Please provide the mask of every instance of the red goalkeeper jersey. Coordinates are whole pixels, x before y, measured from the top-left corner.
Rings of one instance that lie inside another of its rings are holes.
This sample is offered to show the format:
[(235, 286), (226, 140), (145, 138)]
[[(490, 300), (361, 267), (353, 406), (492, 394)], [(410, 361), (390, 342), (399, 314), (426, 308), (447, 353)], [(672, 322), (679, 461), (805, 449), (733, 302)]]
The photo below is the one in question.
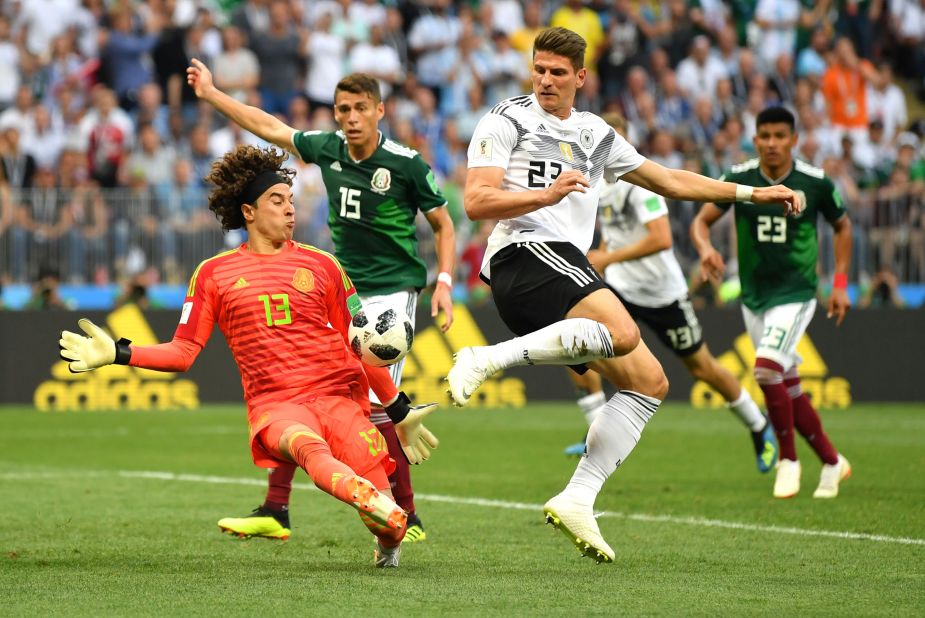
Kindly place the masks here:
[(350, 395), (353, 388), (367, 389), (367, 379), (361, 363), (348, 347), (347, 330), (352, 316), (361, 306), (352, 283), (334, 256), (310, 246), (289, 242), (278, 255), (253, 254), (245, 246), (220, 254), (201, 263), (192, 276), (175, 338), (192, 341), (201, 349), (207, 341), (216, 322), (227, 340), (241, 374), (245, 400), (250, 408), (272, 401), (298, 402), (312, 395)]

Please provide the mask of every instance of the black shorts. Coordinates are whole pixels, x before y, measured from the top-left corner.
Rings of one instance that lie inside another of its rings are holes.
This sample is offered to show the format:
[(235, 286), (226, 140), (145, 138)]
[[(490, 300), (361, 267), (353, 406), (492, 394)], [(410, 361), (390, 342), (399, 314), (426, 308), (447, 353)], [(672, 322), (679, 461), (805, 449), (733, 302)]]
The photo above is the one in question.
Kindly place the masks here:
[(687, 296), (664, 307), (653, 308), (632, 304), (611, 287), (634, 320), (648, 325), (655, 333), (657, 337), (679, 357), (685, 357), (691, 355), (703, 346), (702, 329)]
[[(571, 308), (594, 291), (608, 288), (578, 248), (567, 242), (526, 242), (508, 245), (492, 257), (490, 263), (491, 278), (488, 282), (501, 318), (510, 330), (519, 336), (532, 332), (564, 319)], [(588, 369), (583, 365), (571, 366), (577, 373), (583, 373)]]

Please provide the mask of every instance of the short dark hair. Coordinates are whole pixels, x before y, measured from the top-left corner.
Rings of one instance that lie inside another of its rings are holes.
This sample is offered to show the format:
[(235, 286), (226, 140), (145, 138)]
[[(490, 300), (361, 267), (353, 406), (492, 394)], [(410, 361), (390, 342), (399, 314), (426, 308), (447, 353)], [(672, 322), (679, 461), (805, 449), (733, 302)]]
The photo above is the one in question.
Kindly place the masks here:
[(349, 92), (355, 94), (367, 94), (377, 103), (381, 102), (381, 93), (379, 83), (377, 79), (369, 74), (361, 73), (352, 73), (342, 78), (337, 84), (335, 88), (335, 99), (337, 91)]
[(580, 35), (570, 30), (560, 27), (553, 27), (542, 31), (534, 40), (533, 52), (534, 58), (537, 51), (544, 51), (568, 58), (576, 72), (584, 67), (584, 61), (587, 43)]
[(787, 124), (792, 132), (795, 132), (796, 124), (794, 115), (787, 109), (781, 106), (773, 106), (763, 110), (757, 115), (755, 123), (757, 131), (763, 124), (778, 123), (783, 123)]

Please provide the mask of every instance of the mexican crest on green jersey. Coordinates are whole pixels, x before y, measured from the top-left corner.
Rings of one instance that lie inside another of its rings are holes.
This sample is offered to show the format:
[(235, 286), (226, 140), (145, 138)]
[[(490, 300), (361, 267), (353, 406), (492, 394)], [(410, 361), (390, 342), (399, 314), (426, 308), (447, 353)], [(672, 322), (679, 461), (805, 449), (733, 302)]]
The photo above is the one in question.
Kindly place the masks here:
[(835, 186), (822, 170), (796, 159), (790, 172), (781, 179), (770, 179), (762, 173), (757, 158), (731, 168), (720, 180), (759, 187), (781, 184), (793, 190), (803, 198), (806, 209), (798, 216), (785, 216), (783, 204), (757, 204), (750, 202), (741, 202), (717, 204), (723, 211), (734, 206), (738, 248), (739, 276), (741, 282), (743, 304), (754, 312), (761, 312), (778, 305), (807, 301), (815, 297), (818, 281), (816, 270), (818, 257), (817, 220), (820, 215), (832, 224), (846, 214), (846, 209)]
[(319, 166), (328, 197), (329, 206), (328, 221), (337, 256), (361, 295), (385, 294), (409, 288), (423, 288), (426, 284), (426, 266), (418, 254), (415, 218), (418, 211), (426, 212), (445, 205), (446, 200), (436, 183), (432, 170), (417, 151), (386, 138), (380, 133), (378, 146), (370, 157), (360, 162), (350, 158), (343, 132), (306, 131), (293, 133), (293, 143), (302, 159)]

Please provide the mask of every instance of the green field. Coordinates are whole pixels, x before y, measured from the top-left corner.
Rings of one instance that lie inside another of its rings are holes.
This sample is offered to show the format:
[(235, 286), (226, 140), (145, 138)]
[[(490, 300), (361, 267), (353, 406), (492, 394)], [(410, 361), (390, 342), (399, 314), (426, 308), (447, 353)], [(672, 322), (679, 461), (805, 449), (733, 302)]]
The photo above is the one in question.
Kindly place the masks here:
[(427, 527), (428, 541), (404, 547), (401, 568), (384, 572), (372, 568), (372, 540), (352, 510), (308, 485), (303, 473), (292, 503), (293, 537), (289, 542), (244, 541), (220, 535), (214, 522), (222, 516), (245, 513), (262, 500), (264, 474), (250, 463), (243, 407), (210, 407), (194, 412), (47, 414), (21, 408), (0, 409), (0, 616), (200, 615), (207, 616), (334, 615), (767, 615), (782, 616), (925, 615), (925, 406), (861, 406), (823, 413), (826, 428), (855, 469), (836, 501), (812, 500), (820, 464), (801, 442), (804, 470), (802, 494), (787, 502), (771, 499), (772, 477), (755, 472), (746, 433), (727, 412), (695, 411), (681, 405), (665, 405), (650, 423), (637, 450), (609, 482), (598, 501), (601, 530), (618, 554), (614, 565), (599, 565), (581, 557), (562, 535), (542, 523), (541, 504), (566, 484), (575, 463), (559, 453), (582, 432), (580, 413), (570, 403), (501, 410), (441, 410), (430, 425), (443, 442), (432, 460), (414, 470), (418, 509)]

